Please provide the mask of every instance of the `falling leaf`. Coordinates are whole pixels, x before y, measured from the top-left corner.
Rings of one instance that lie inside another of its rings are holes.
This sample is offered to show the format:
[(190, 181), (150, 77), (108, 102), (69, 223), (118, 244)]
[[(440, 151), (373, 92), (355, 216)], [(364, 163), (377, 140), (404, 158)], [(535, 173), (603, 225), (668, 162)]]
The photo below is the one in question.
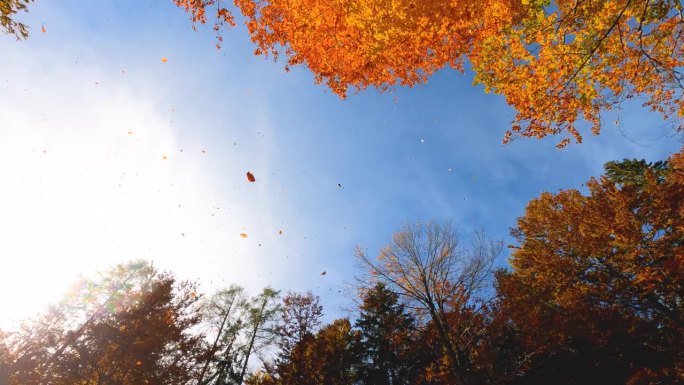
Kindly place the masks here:
[(167, 155), (163, 155), (162, 158), (163, 160), (167, 160), (168, 159)]
[(44, 25), (41, 27), (41, 32), (44, 33), (46, 33), (46, 29)]
[(167, 61), (167, 58), (166, 57), (162, 57), (161, 61), (164, 63), (168, 62)]
[(328, 273), (325, 271), (323, 271), (319, 274), (322, 276), (326, 275)]
[(281, 231), (280, 229), (278, 233), (280, 234), (278, 235), (280, 235), (284, 234), (283, 233), (282, 229)]
[(249, 182), (255, 182), (256, 180), (254, 176), (251, 172), (248, 172), (246, 173), (247, 179)]
[(141, 361), (137, 361), (136, 364), (137, 366), (141, 366), (142, 364), (142, 362)]
[(342, 188), (342, 185), (339, 183), (337, 184), (339, 188)]
[(132, 135), (133, 133), (133, 131), (128, 131), (128, 135)]
[(249, 236), (245, 233), (240, 233), (240, 235), (243, 239), (248, 237)]

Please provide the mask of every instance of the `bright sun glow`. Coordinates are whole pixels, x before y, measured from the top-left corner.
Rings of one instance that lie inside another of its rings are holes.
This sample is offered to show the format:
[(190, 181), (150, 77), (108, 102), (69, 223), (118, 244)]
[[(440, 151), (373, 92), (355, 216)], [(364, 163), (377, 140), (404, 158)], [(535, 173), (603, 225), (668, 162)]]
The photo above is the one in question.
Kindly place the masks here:
[[(0, 95), (0, 142), (5, 150), (0, 153), (0, 173), (3, 177), (0, 204), (0, 252), (4, 268), (0, 270), (1, 314), (0, 325), (9, 325), (44, 308), (45, 304), (59, 299), (79, 272), (87, 274), (130, 259), (151, 259), (162, 268), (182, 271), (185, 278), (207, 277), (207, 281), (230, 278), (232, 272), (221, 268), (225, 263), (258, 271), (259, 266), (244, 258), (232, 258), (235, 254), (245, 252), (246, 242), (241, 244), (237, 236), (245, 224), (246, 214), (237, 207), (228, 213), (226, 208), (231, 204), (219, 196), (213, 180), (199, 171), (198, 165), (203, 156), (201, 149), (187, 145), (183, 151), (168, 123), (151, 101), (135, 95), (126, 87), (113, 86), (104, 92), (94, 84), (83, 87), (82, 94), (53, 99), (55, 84), (27, 94), (18, 89)], [(59, 75), (67, 82), (83, 79), (83, 74), (72, 71)], [(48, 79), (50, 75), (38, 78), (24, 73), (26, 84)], [(204, 270), (213, 263), (215, 276)]]

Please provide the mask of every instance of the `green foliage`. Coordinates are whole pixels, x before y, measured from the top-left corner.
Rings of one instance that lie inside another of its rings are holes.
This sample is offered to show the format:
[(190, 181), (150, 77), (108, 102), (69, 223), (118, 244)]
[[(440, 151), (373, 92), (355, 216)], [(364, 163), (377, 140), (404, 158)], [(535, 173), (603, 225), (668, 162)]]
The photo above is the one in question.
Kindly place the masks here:
[(607, 162), (604, 166), (606, 178), (616, 184), (623, 186), (632, 186), (638, 188), (642, 188), (646, 182), (646, 178), (647, 174), (651, 174), (661, 183), (670, 171), (670, 169), (667, 161), (658, 161), (653, 163), (647, 162), (643, 159), (639, 160), (635, 159), (625, 159), (622, 162), (614, 161)]
[(361, 334), (359, 349), (362, 359), (357, 371), (357, 380), (359, 384), (376, 385), (391, 385), (412, 384), (417, 376), (415, 365), (418, 360), (417, 353), (414, 349), (416, 337), (416, 327), (414, 318), (406, 312), (405, 306), (399, 303), (399, 298), (398, 294), (390, 290), (383, 283), (379, 283), (365, 293), (360, 309), (360, 316), (354, 325), (360, 330)]

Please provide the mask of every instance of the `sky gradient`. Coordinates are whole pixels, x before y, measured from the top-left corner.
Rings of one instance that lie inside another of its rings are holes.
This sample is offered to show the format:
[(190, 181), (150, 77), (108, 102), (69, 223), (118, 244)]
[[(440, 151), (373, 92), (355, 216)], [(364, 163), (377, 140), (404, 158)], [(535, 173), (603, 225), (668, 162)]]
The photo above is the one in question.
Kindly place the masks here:
[[(559, 150), (554, 146), (562, 138), (520, 139), (504, 146), (500, 142), (514, 115), (500, 96), (484, 94), (481, 87), (472, 86), (472, 75), (443, 69), (422, 86), (381, 93), (370, 90), (341, 99), (314, 82), (311, 74), (302, 66), (285, 73), (282, 63), (256, 56), (242, 24), (224, 34), (223, 48), (217, 51), (210, 27), (193, 31), (188, 16), (170, 2), (104, 1), (36, 2), (21, 19), (32, 27), (30, 39), (18, 42), (8, 35), (0, 36), (0, 305), (0, 327), (10, 327), (60, 297), (78, 273), (88, 274), (131, 259), (145, 258), (185, 279), (198, 279), (206, 292), (236, 282), (254, 293), (267, 284), (282, 290), (311, 290), (322, 296), (327, 320), (339, 315), (349, 302), (341, 293), (355, 275), (354, 246), (359, 245), (374, 256), (399, 226), (410, 221), (451, 220), (466, 244), (472, 231), (483, 228), (490, 237), (513, 244), (509, 231), (529, 201), (544, 191), (578, 188), (592, 176), (600, 176), (604, 162), (625, 158), (663, 159), (680, 148), (682, 141), (660, 118), (632, 103), (618, 113), (605, 116), (605, 128), (599, 137), (584, 131), (585, 142)], [(247, 183), (245, 172), (253, 172), (257, 182)], [(501, 254), (499, 264), (505, 267), (508, 249)]]

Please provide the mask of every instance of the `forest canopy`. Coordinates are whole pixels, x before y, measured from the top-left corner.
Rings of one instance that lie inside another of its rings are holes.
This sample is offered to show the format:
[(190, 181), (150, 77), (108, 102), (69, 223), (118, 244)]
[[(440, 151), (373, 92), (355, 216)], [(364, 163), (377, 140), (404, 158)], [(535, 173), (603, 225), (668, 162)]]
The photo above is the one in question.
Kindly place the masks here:
[[(479, 1), (352, 0), (328, 2), (313, 0), (235, 0), (236, 9), (244, 18), (257, 54), (286, 58), (286, 68), (303, 64), (312, 72), (317, 83), (324, 83), (332, 92), (344, 98), (350, 88), (359, 91), (373, 86), (383, 92), (397, 85), (410, 86), (427, 82), (430, 76), (446, 66), (462, 71), (469, 67), (474, 73), (474, 82), (484, 86), (484, 91), (502, 95), (517, 113), (503, 142), (518, 136), (540, 138), (551, 135), (560, 135), (559, 147), (582, 140), (580, 129), (586, 121), (593, 134), (598, 134), (602, 126), (602, 114), (620, 107), (627, 100), (637, 98), (648, 108), (659, 113), (681, 131), (684, 114), (684, 10), (680, 0), (611, 0), (603, 1), (533, 0)], [(194, 23), (213, 22), (220, 44), (222, 28), (235, 25), (235, 19), (225, 0), (173, 0), (177, 5), (189, 12)]]
[(461, 245), (453, 227), (447, 221), (402, 226), (375, 258), (357, 249), (363, 279), (356, 289), (356, 308), (349, 316), (322, 323), (324, 310), (316, 293), (283, 293), (268, 287), (253, 297), (236, 284), (209, 295), (198, 292), (196, 283), (179, 281), (171, 273), (158, 271), (149, 262), (137, 261), (115, 267), (95, 279), (79, 279), (63, 300), (15, 331), (0, 332), (0, 383), (13, 385), (52, 384), (276, 384), (280, 385), (353, 384), (588, 384), (676, 384), (684, 380), (684, 173), (684, 151), (660, 162), (625, 160), (606, 164), (606, 174), (587, 183), (588, 193), (572, 189), (543, 194), (532, 200), (512, 231), (518, 244), (512, 247), (509, 270), (493, 267), (502, 245), (479, 232), (474, 235), (472, 245)]

